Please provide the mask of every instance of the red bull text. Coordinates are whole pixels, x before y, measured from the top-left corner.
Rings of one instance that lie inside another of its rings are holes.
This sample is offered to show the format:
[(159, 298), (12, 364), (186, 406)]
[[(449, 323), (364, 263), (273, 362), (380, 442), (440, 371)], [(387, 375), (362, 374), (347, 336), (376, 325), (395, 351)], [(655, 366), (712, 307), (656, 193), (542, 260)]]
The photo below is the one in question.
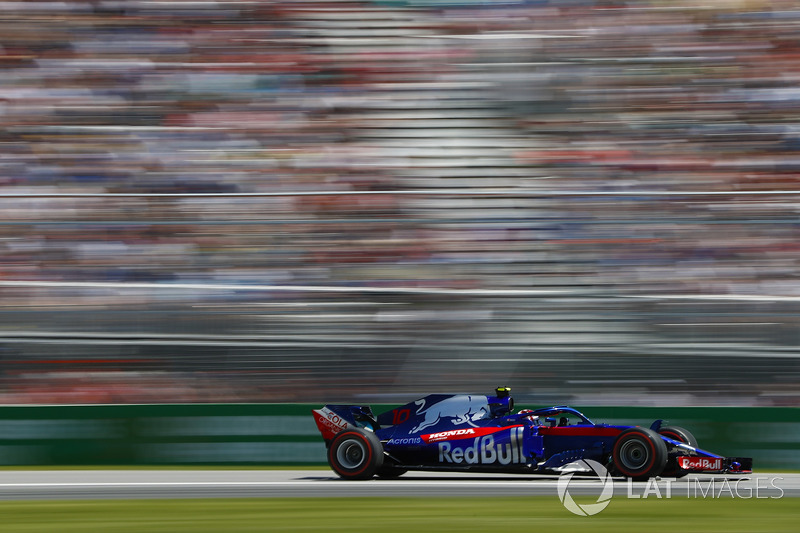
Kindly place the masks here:
[(438, 457), (440, 463), (459, 464), (478, 464), (482, 465), (493, 464), (507, 465), (512, 464), (526, 464), (526, 459), (523, 453), (522, 440), (524, 428), (520, 427), (511, 427), (509, 442), (497, 442), (494, 435), (488, 435), (471, 439), (471, 446), (457, 447), (452, 442), (438, 442)]

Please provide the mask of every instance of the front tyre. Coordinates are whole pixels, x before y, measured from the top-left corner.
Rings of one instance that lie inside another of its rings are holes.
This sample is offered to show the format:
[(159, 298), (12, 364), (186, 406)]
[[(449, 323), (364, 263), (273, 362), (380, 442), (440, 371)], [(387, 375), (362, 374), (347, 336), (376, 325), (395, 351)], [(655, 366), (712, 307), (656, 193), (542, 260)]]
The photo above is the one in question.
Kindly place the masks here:
[[(665, 426), (659, 429), (659, 434), (670, 439), (686, 444), (695, 448), (699, 445), (693, 434), (684, 428), (677, 426)], [(688, 471), (682, 469), (678, 466), (676, 458), (672, 457), (668, 461), (667, 465), (662, 473), (663, 476), (680, 478), (688, 474)]]
[(383, 464), (383, 449), (379, 439), (373, 432), (357, 428), (340, 432), (333, 440), (328, 450), (328, 462), (335, 473), (344, 479), (355, 480), (371, 479)]
[(637, 481), (645, 480), (649, 478), (657, 476), (663, 472), (667, 462), (667, 450), (666, 445), (661, 436), (649, 429), (638, 427), (634, 427), (624, 430), (616, 439), (612, 453), (612, 461), (617, 471), (623, 475)]

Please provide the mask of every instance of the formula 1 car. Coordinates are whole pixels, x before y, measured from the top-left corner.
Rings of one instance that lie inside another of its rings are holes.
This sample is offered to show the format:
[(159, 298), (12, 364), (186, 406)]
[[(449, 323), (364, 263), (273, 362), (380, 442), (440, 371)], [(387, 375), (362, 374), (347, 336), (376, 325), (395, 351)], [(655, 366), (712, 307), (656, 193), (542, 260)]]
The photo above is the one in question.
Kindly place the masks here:
[(659, 419), (648, 428), (594, 423), (576, 409), (560, 406), (514, 412), (514, 402), (509, 389), (501, 387), (491, 396), (464, 394), (432, 394), (375, 416), (369, 406), (329, 405), (311, 411), (328, 449), (328, 461), (334, 472), (344, 479), (369, 479), (376, 475), (385, 478), (397, 477), (410, 470), (557, 474), (571, 463), (589, 458), (605, 465), (612, 474), (638, 480), (645, 480), (654, 476), (680, 477), (690, 473), (730, 473), (743, 474), (752, 472), (752, 458), (727, 458), (698, 448), (696, 440), (688, 430), (677, 426), (664, 426)]

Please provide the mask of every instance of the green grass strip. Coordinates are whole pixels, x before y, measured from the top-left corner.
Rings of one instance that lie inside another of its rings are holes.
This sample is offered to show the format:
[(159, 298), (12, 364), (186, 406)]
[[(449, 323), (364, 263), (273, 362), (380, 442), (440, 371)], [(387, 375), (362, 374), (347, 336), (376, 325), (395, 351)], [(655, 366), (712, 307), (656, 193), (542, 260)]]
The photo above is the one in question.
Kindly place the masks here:
[(632, 500), (616, 497), (602, 513), (591, 517), (579, 517), (568, 512), (555, 497), (469, 498), (286, 498), (244, 499), (54, 501), (1, 501), (2, 532), (104, 532), (192, 533), (217, 532), (346, 532), (363, 531), (389, 533), (434, 531), (439, 532), (516, 532), (555, 531), (612, 533), (650, 531), (780, 533), (797, 531), (798, 500), (793, 498), (773, 499), (689, 499), (685, 498)]

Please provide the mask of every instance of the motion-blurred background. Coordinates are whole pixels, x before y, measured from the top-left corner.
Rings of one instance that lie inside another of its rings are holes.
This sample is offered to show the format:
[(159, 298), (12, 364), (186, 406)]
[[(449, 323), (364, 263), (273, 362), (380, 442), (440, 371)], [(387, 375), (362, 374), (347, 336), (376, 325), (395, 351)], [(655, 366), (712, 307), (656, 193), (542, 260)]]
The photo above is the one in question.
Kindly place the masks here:
[(650, 1), (530, 0), (220, 1), (0, 1), (0, 403), (128, 403), (393, 401), (431, 392), (488, 392), (497, 385), (511, 386), (519, 402), (584, 405), (799, 405), (800, 375), (800, 217), (800, 4), (779, 0)]

